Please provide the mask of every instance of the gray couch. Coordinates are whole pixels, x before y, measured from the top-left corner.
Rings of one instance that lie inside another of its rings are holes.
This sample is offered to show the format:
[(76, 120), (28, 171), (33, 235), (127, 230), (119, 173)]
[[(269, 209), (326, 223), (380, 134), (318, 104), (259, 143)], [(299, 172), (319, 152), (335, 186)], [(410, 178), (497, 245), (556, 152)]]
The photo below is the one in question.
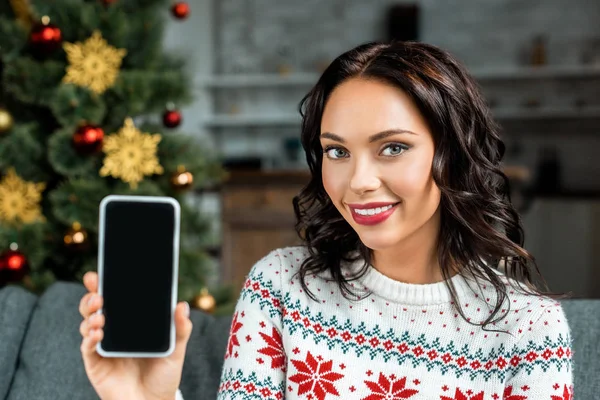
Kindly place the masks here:
[[(80, 338), (78, 329), (81, 318), (78, 313), (79, 301), (85, 290), (81, 285), (70, 283), (55, 283), (39, 298), (19, 288), (10, 286), (0, 290), (0, 400), (59, 400), (98, 399), (87, 380), (79, 350)], [(186, 400), (199, 399), (215, 399), (229, 330), (230, 318), (215, 318), (197, 311), (191, 311), (194, 328), (186, 356), (181, 386), (181, 390)], [(600, 400), (600, 347), (597, 342), (600, 335), (600, 300), (570, 300), (562, 302), (574, 336), (575, 396), (577, 400)]]

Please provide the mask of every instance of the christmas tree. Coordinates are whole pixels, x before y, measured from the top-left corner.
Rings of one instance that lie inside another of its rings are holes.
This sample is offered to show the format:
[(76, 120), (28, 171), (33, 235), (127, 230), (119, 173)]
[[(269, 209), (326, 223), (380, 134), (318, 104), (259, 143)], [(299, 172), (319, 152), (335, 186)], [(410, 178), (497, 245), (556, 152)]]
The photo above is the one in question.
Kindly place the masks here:
[[(97, 270), (98, 203), (108, 194), (172, 196), (181, 203), (181, 235), (179, 297), (190, 302), (202, 292), (201, 301), (211, 300), (206, 291), (209, 257), (203, 249), (213, 240), (207, 220), (189, 200), (191, 194), (224, 178), (219, 162), (198, 140), (174, 130), (181, 123), (181, 113), (173, 107), (189, 103), (191, 96), (183, 58), (164, 52), (161, 41), (166, 9), (171, 7), (171, 18), (185, 19), (189, 11), (186, 2), (173, 3), (165, 0), (11, 0), (0, 3), (0, 66), (1, 70), (0, 105), (0, 285), (19, 284), (38, 294), (56, 280), (79, 281), (86, 271)], [(226, 288), (210, 288), (220, 306), (230, 307), (231, 294)]]

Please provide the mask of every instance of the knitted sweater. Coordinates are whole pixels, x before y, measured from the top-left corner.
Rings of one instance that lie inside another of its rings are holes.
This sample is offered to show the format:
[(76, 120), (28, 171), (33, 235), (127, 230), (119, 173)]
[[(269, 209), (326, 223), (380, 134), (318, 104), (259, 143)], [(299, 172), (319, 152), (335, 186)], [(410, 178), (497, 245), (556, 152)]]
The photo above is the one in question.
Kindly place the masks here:
[[(232, 322), (217, 399), (303, 399), (318, 400), (345, 399), (380, 400), (410, 399), (473, 400), (546, 400), (571, 399), (573, 391), (570, 329), (560, 304), (548, 298), (523, 294), (507, 286), (509, 296), (501, 312), (508, 316), (486, 330), (466, 322), (457, 311), (444, 282), (421, 285), (403, 283), (388, 278), (370, 266), (367, 274), (353, 283), (355, 289), (372, 291), (371, 296), (358, 300), (347, 300), (334, 282), (328, 282), (326, 274), (308, 275), (308, 287), (317, 298), (318, 303), (309, 298), (294, 275), (309, 251), (302, 247), (291, 247), (273, 251), (254, 265), (248, 276), (237, 304)], [(488, 317), (495, 304), (496, 292), (492, 286), (458, 274), (451, 278), (467, 320), (480, 323)], [(346, 275), (356, 271), (361, 263), (347, 263), (342, 265)], [(498, 272), (504, 284), (510, 279)]]

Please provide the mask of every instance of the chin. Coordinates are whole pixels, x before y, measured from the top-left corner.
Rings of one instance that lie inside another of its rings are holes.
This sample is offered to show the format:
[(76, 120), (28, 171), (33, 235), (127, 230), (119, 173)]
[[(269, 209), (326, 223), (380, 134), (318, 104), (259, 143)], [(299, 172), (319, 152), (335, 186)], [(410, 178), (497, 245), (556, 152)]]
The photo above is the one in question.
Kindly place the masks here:
[(367, 247), (373, 250), (377, 250), (379, 251), (394, 247), (403, 239), (396, 234), (381, 232), (359, 232), (358, 233), (362, 243)]

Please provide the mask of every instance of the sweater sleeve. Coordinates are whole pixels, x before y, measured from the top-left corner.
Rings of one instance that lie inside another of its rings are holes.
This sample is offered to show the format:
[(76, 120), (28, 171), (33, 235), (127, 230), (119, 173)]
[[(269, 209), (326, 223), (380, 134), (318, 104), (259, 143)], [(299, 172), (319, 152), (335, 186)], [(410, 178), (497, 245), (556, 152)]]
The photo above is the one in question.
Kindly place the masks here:
[(285, 379), (286, 357), (282, 342), (282, 309), (281, 268), (282, 264), (279, 251), (275, 250), (256, 263), (252, 268), (248, 275), (235, 308), (229, 336), (217, 399), (219, 400), (272, 398), (281, 399), (285, 397)]
[(508, 378), (505, 386), (503, 399), (538, 399), (571, 400), (573, 396), (572, 353), (572, 343), (569, 325), (560, 303), (553, 303), (543, 308), (540, 316), (533, 320), (528, 320), (523, 328), (523, 335), (513, 349), (510, 363), (512, 372)]

